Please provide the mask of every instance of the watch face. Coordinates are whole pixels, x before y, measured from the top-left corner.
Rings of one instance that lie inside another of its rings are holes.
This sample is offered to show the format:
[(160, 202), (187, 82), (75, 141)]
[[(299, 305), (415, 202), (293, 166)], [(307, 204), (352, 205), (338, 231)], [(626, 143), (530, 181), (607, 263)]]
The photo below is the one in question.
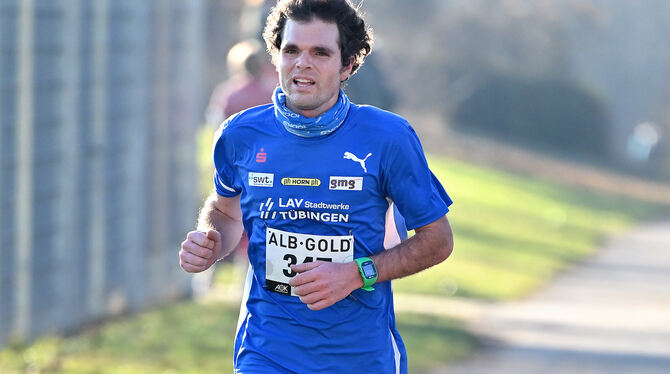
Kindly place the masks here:
[(369, 278), (374, 278), (377, 274), (376, 269), (373, 262), (371, 261), (367, 261), (360, 265), (366, 278), (371, 279)]

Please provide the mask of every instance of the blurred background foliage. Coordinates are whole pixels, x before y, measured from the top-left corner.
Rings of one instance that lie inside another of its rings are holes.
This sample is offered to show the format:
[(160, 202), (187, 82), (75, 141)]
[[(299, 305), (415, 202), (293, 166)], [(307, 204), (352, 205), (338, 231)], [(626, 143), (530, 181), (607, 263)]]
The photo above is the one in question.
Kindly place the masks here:
[[(666, 215), (670, 204), (670, 104), (670, 2), (659, 0), (636, 1), (580, 0), (418, 0), (358, 0), (377, 36), (374, 54), (345, 88), (355, 103), (372, 103), (397, 112), (410, 119), (430, 155), (429, 164), (455, 201), (449, 216), (456, 235), (456, 248), (450, 260), (425, 272), (393, 283), (398, 294), (420, 294), (427, 299), (423, 314), (408, 313), (399, 305), (398, 324), (409, 351), (410, 372), (425, 372), (466, 354), (476, 343), (459, 321), (446, 317), (429, 303), (432, 298), (507, 300), (522, 297), (539, 288), (557, 272), (589, 256), (606, 237), (636, 223)], [(14, 343), (0, 353), (0, 373), (39, 372), (88, 373), (211, 373), (231, 370), (233, 332), (237, 321), (241, 275), (231, 263), (221, 264), (211, 294), (214, 299), (185, 301), (79, 330), (79, 334), (44, 338), (34, 343)], [(203, 29), (204, 57), (202, 94), (205, 98), (227, 76), (226, 53), (239, 40), (258, 36), (262, 20), (272, 1), (206, 0)], [(213, 129), (209, 126), (197, 134), (203, 196), (211, 189), (210, 149)]]
[(556, 154), (568, 154), (591, 158), (598, 161), (605, 161), (610, 158), (607, 140), (609, 120), (603, 103), (593, 94), (573, 83), (543, 78), (531, 79), (508, 75), (504, 76), (493, 76), (483, 79), (483, 84), (458, 106), (452, 116), (455, 128), (465, 131), (476, 131), (483, 135), (492, 136), (506, 141), (531, 145), (536, 148), (543, 148)]
[[(555, 155), (650, 177), (667, 179), (670, 174), (670, 122), (670, 58), (668, 38), (670, 34), (670, 2), (654, 0), (646, 2), (587, 0), (555, 1), (490, 0), (454, 1), (425, 0), (416, 2), (392, 1), (366, 1), (364, 6), (371, 24), (377, 32), (377, 54), (383, 54), (382, 64), (399, 99), (400, 112), (430, 112), (443, 119), (443, 126), (499, 139), (516, 145), (551, 152)], [(640, 136), (639, 125), (650, 124), (648, 130)]]

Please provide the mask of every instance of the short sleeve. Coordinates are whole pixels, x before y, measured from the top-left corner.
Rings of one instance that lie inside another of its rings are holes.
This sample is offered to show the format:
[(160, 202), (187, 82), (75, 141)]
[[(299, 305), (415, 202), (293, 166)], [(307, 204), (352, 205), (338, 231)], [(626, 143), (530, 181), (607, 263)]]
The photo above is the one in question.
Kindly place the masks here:
[(215, 170), (214, 173), (214, 183), (216, 191), (219, 195), (226, 197), (231, 197), (236, 196), (241, 193), (242, 186), (235, 170), (235, 149), (233, 137), (228, 128), (229, 122), (233, 117), (223, 123), (215, 135), (213, 147), (213, 158)]
[(452, 201), (440, 182), (430, 170), (418, 137), (412, 128), (406, 123), (406, 136), (397, 137), (391, 147), (387, 163), (385, 164), (383, 181), (388, 195), (397, 206), (398, 210), (405, 219), (407, 228), (411, 230), (433, 222), (445, 215), (448, 211)]

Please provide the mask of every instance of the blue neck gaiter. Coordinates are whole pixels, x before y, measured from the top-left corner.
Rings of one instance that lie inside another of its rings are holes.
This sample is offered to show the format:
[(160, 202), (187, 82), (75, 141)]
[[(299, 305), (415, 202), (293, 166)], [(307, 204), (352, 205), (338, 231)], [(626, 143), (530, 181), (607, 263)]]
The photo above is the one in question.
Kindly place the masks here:
[(333, 132), (344, 122), (349, 110), (350, 102), (345, 93), (340, 89), (337, 101), (334, 106), (324, 113), (317, 117), (309, 118), (291, 111), (286, 105), (286, 96), (280, 87), (276, 87), (273, 95), (274, 111), (275, 117), (282, 123), (286, 130), (295, 135), (303, 137), (316, 137), (326, 135)]

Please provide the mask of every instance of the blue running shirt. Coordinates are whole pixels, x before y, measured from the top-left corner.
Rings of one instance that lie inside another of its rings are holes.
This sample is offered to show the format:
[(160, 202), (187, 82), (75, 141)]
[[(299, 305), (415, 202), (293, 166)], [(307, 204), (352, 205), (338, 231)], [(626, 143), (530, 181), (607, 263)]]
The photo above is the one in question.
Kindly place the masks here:
[(351, 105), (347, 119), (337, 131), (324, 137), (304, 138), (289, 133), (275, 118), (272, 104), (246, 110), (228, 119), (217, 132), (213, 154), (215, 166), (215, 185), (218, 194), (225, 197), (241, 196), (243, 223), (249, 238), (248, 256), (251, 264), (247, 279), (236, 339), (234, 363), (236, 373), (407, 373), (405, 348), (395, 326), (391, 282), (376, 283), (373, 291), (355, 290), (350, 296), (321, 311), (310, 311), (292, 292), (287, 280), (294, 276), (289, 265), (317, 260), (343, 262), (383, 252), (385, 216), (390, 201), (394, 202), (410, 230), (431, 223), (445, 215), (452, 201), (428, 167), (418, 138), (408, 123), (397, 115), (369, 106)]

